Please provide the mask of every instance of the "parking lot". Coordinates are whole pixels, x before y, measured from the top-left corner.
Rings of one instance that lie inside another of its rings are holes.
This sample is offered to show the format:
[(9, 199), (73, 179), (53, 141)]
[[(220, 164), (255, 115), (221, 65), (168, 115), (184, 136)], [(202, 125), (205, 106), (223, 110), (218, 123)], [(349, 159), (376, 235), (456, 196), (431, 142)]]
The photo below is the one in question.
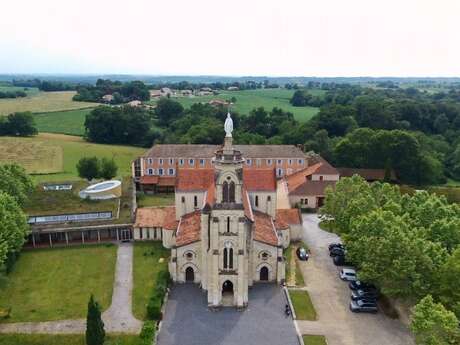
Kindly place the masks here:
[(349, 307), (351, 290), (348, 288), (348, 284), (339, 278), (338, 273), (341, 267), (336, 267), (329, 256), (328, 244), (339, 241), (338, 236), (321, 230), (318, 226), (319, 220), (316, 214), (303, 215), (303, 240), (310, 247), (311, 255), (309, 261), (300, 263), (301, 269), (305, 279), (306, 287), (309, 292), (318, 315), (318, 321), (296, 321), (302, 334), (322, 334), (326, 336), (329, 345), (409, 345), (414, 344), (410, 332), (400, 321), (391, 319), (386, 316), (381, 312), (377, 314), (357, 314), (350, 312)]
[(224, 308), (219, 311), (208, 311), (205, 292), (196, 285), (192, 284), (176, 284), (172, 289), (166, 308), (165, 317), (159, 334), (158, 345), (250, 345), (298, 345), (294, 324), (291, 317), (286, 317), (284, 313), (286, 298), (281, 288), (275, 284), (258, 284), (249, 290), (249, 307), (243, 311), (238, 311), (233, 308)]

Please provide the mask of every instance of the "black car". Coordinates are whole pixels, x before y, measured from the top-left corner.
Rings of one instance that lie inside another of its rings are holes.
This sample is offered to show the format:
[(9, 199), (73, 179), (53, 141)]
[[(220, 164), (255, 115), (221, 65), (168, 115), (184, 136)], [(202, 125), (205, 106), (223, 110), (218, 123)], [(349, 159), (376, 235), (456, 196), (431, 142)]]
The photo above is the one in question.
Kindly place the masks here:
[(343, 248), (335, 247), (330, 250), (330, 256), (332, 257), (340, 255), (345, 255), (345, 250)]
[(297, 247), (296, 253), (299, 259), (299, 260), (306, 261), (308, 260), (309, 256), (308, 251), (303, 247), (299, 247), (298, 249)]
[(337, 266), (350, 266), (353, 264), (349, 262), (347, 261), (345, 255), (338, 255), (333, 257), (333, 263)]
[(353, 281), (349, 283), (349, 287), (351, 290), (366, 289), (376, 289), (375, 285), (358, 280), (357, 281)]
[(332, 243), (330, 244), (329, 244), (328, 248), (330, 252), (333, 248), (340, 248), (344, 249), (344, 245), (341, 243)]
[(372, 300), (376, 301), (378, 298), (378, 292), (376, 291), (370, 291), (359, 289), (357, 290), (353, 290), (351, 294), (351, 299), (357, 301), (355, 300), (363, 299)]
[(353, 312), (362, 312), (377, 313), (378, 310), (376, 302), (373, 300), (360, 299), (356, 301), (351, 300), (350, 305), (350, 310)]

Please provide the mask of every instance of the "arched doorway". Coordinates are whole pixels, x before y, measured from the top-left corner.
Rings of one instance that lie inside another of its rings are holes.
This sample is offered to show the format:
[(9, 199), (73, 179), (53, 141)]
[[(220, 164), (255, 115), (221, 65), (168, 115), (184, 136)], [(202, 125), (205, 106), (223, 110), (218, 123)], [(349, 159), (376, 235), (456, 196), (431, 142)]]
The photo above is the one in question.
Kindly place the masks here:
[(232, 306), (233, 304), (234, 292), (233, 287), (233, 283), (230, 281), (228, 280), (224, 282), (222, 286), (222, 305), (225, 306)]
[(263, 266), (260, 270), (260, 281), (268, 281), (269, 279), (269, 271), (267, 267), (265, 266)]
[(189, 267), (186, 268), (185, 274), (185, 278), (186, 282), (194, 282), (194, 272), (193, 268), (189, 266)]

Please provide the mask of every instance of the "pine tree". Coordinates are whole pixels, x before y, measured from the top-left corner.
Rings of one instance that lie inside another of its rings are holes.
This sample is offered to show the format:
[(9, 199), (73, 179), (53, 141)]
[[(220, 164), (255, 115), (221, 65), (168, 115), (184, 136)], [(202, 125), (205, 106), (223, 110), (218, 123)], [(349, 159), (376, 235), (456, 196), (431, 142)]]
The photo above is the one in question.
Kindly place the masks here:
[(101, 317), (101, 313), (99, 304), (94, 299), (93, 295), (91, 295), (88, 305), (87, 321), (86, 338), (86, 345), (103, 345), (105, 337), (104, 324)]

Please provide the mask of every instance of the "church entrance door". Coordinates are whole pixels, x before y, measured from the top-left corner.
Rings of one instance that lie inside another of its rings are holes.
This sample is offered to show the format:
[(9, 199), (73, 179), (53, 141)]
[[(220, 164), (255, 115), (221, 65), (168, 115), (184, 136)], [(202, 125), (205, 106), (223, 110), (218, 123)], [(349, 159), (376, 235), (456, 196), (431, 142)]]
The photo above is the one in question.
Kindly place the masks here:
[(269, 279), (269, 271), (267, 267), (265, 266), (260, 269), (260, 281), (268, 281)]
[(186, 282), (190, 282), (193, 283), (194, 281), (194, 271), (192, 267), (187, 267), (185, 273), (185, 278)]
[(222, 305), (225, 306), (232, 306), (233, 304), (234, 292), (233, 287), (233, 283), (230, 281), (228, 280), (224, 282), (222, 286)]

